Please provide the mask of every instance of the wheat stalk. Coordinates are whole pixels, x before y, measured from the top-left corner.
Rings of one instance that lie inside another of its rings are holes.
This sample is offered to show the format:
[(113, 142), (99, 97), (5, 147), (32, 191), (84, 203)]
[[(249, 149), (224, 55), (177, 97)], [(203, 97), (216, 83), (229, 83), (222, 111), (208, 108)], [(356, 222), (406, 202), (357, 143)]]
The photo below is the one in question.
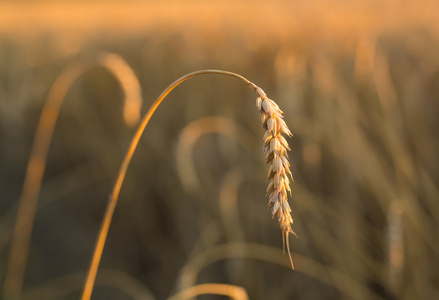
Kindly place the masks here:
[[(24, 278), (31, 236), (38, 203), (38, 198), (41, 188), (51, 141), (62, 105), (72, 85), (85, 72), (94, 66), (94, 62), (87, 60), (73, 63), (65, 68), (56, 79), (50, 89), (39, 119), (26, 171), (22, 192), (18, 204), (17, 215), (11, 242), (11, 247), (2, 295), (9, 299), (20, 299)], [(133, 71), (120, 55), (109, 53), (103, 53), (97, 60), (120, 81), (125, 94), (124, 113), (125, 120), (131, 126), (138, 121), (135, 117), (139, 113), (142, 100), (141, 95), (140, 85)]]
[[(31, 288), (23, 292), (19, 300), (52, 299), (69, 299), (69, 295), (76, 293), (82, 288), (84, 273), (80, 271), (78, 272), (72, 273), (55, 278)], [(111, 269), (101, 269), (100, 272), (99, 277), (96, 282), (97, 286), (117, 291), (129, 297), (127, 299), (150, 300), (156, 300), (151, 291), (140, 281), (133, 276), (125, 272)]]
[[(134, 152), (143, 133), (148, 123), (160, 104), (172, 90), (183, 82), (193, 77), (206, 74), (214, 74), (230, 76), (241, 80), (258, 95), (258, 99), (261, 99), (261, 106), (264, 111), (264, 115), (281, 120), (282, 114), (279, 108), (272, 100), (268, 99), (264, 91), (256, 85), (241, 75), (231, 72), (220, 70), (200, 70), (185, 75), (176, 80), (164, 90), (154, 102), (143, 118), (134, 135), (122, 163), (110, 196), (108, 202), (96, 243), (95, 249), (85, 283), (81, 300), (90, 300), (92, 293), (94, 284), (108, 233), (111, 222), (118, 200), (121, 188)], [(284, 138), (275, 133), (284, 132), (291, 134), (283, 121), (279, 121), (273, 129), (271, 128), (272, 120), (269, 124), (268, 119), (263, 121), (267, 129), (272, 130), (273, 135), (270, 139), (270, 146), (267, 151), (267, 161), (273, 165), (272, 172), (275, 171), (278, 176), (273, 177), (272, 182), (269, 186), (270, 193), (274, 198), (274, 194), (271, 190), (270, 186), (276, 189), (278, 197), (278, 202), (283, 206), (275, 211), (274, 216), (279, 211), (279, 219), (284, 236), (287, 238), (289, 233), (294, 233), (290, 226), (292, 219), (289, 214), (290, 210), (286, 203), (286, 198), (281, 192), (285, 190), (289, 190), (289, 182), (284, 179), (287, 176), (281, 176), (282, 174), (274, 163), (280, 161), (274, 157), (282, 159), (283, 170), (286, 172), (289, 166), (284, 149), (290, 149), (285, 144)], [(291, 265), (293, 266), (288, 244), (287, 244)], [(282, 146), (277, 144), (282, 142)]]
[(23, 187), (20, 198), (18, 202), (18, 209), (12, 237), (10, 251), (2, 295), (6, 299), (20, 299), (23, 283), (28, 255), (30, 240), (38, 202), (38, 197), (41, 187), (51, 140), (58, 117), (61, 105), (69, 89), (75, 81), (84, 71), (88, 67), (88, 63), (77, 63), (69, 66), (59, 75), (51, 87), (43, 108), (37, 127), (25, 176)]

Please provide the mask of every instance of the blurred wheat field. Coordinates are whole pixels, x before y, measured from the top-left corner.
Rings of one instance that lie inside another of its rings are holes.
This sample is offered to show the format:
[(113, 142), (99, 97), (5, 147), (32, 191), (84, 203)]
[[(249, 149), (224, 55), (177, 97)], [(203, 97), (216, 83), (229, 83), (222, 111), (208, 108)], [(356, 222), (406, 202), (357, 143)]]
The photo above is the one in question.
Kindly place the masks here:
[[(118, 169), (135, 129), (126, 119), (137, 114), (128, 112), (125, 102), (131, 94), (135, 111), (141, 105), (141, 116), (166, 86), (182, 75), (200, 69), (213, 68), (238, 72), (257, 84), (280, 105), (292, 134), (290, 160), (295, 181), (292, 185), (293, 228), (299, 237), (290, 239), (296, 271), (289, 269), (288, 257), (282, 254), (282, 237), (276, 220), (272, 220), (265, 201), (266, 175), (261, 139), (263, 135), (253, 93), (236, 80), (214, 76), (194, 78), (175, 89), (154, 115), (135, 153), (124, 184), (104, 251), (92, 299), (163, 299), (212, 284), (242, 298), (244, 289), (250, 299), (439, 299), (439, 163), (439, 131), (439, 4), (435, 1), (318, 1), (307, 3), (299, 1), (161, 1), (62, 2), (44, 1), (0, 2), (0, 288), (2, 298), (19, 200), (38, 121), (53, 84), (68, 68), (87, 64), (67, 88), (51, 141), (30, 240), (21, 299), (79, 299), (103, 213)], [(225, 299), (225, 295), (202, 295), (197, 299)]]

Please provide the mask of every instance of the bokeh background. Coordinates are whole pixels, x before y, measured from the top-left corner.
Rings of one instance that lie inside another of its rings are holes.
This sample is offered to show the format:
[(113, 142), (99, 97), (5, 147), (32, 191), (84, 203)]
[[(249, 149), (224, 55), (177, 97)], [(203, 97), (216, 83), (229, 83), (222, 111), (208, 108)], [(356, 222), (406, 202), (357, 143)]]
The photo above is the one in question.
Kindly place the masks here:
[[(105, 248), (92, 299), (164, 299), (199, 283), (224, 283), (244, 287), (250, 299), (439, 299), (439, 165), (437, 161), (439, 150), (439, 4), (435, 1), (392, 0), (388, 1), (171, 1), (0, 1), (0, 276), (2, 299), (9, 299), (4, 287), (20, 196), (39, 117), (50, 90), (60, 74), (88, 62), (69, 88), (54, 131), (36, 211), (20, 299), (79, 299), (105, 206), (120, 165), (135, 128), (135, 105), (131, 120), (122, 113), (130, 89), (141, 102), (141, 115), (166, 86), (182, 75), (200, 69), (214, 68), (237, 72), (260, 86), (285, 112), (285, 120), (295, 137), (290, 140), (292, 169), (295, 179), (291, 204), (297, 237), (290, 238), (296, 270), (290, 270), (288, 256), (282, 254), (282, 237), (276, 220), (272, 220), (265, 200), (266, 172), (262, 150), (262, 131), (253, 92), (236, 79), (214, 75), (193, 78), (175, 89), (158, 109), (141, 140), (127, 174)], [(104, 57), (112, 57), (118, 78), (102, 62)], [(211, 294), (197, 299), (226, 299)]]

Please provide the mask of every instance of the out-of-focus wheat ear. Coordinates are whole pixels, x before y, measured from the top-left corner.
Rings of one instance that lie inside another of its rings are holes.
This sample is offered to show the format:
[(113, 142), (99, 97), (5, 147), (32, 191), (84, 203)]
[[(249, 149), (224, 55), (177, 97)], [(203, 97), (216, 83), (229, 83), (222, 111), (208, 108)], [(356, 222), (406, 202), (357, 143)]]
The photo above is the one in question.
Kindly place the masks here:
[(401, 286), (404, 273), (404, 267), (406, 263), (406, 250), (404, 246), (404, 222), (403, 217), (405, 209), (402, 200), (398, 199), (399, 200), (393, 200), (389, 208), (387, 215), (387, 260), (387, 282), (389, 287), (393, 292), (397, 293)]
[(143, 102), (141, 94), (141, 87), (137, 77), (133, 70), (125, 60), (120, 55), (113, 53), (103, 52), (98, 57), (98, 62), (110, 71), (116, 78), (119, 82), (124, 92), (124, 109), (123, 113), (124, 119), (128, 126), (133, 127), (137, 125), (140, 119), (140, 113), (142, 102)]

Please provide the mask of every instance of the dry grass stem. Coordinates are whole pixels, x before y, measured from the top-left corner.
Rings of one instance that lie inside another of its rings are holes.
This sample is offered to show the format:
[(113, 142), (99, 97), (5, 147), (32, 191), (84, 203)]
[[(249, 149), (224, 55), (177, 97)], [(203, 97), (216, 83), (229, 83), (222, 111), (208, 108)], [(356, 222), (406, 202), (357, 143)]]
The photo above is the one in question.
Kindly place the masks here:
[(287, 153), (290, 149), (288, 143), (282, 134), (292, 137), (292, 133), (288, 128), (283, 118), (283, 113), (275, 102), (268, 98), (263, 91), (257, 99), (256, 104), (261, 116), (262, 127), (266, 130), (263, 138), (264, 144), (263, 150), (266, 156), (266, 162), (269, 166), (268, 176), (269, 184), (267, 188), (267, 196), (269, 200), (268, 205), (271, 210), (273, 217), (277, 216), (283, 235), (284, 250), (286, 245), (292, 268), (294, 269), (294, 266), (290, 251), (288, 238), (290, 233), (296, 235), (291, 227), (293, 220), (291, 216), (291, 209), (288, 202), (288, 192), (291, 196), (290, 182), (288, 174), (293, 182), (293, 179)]

